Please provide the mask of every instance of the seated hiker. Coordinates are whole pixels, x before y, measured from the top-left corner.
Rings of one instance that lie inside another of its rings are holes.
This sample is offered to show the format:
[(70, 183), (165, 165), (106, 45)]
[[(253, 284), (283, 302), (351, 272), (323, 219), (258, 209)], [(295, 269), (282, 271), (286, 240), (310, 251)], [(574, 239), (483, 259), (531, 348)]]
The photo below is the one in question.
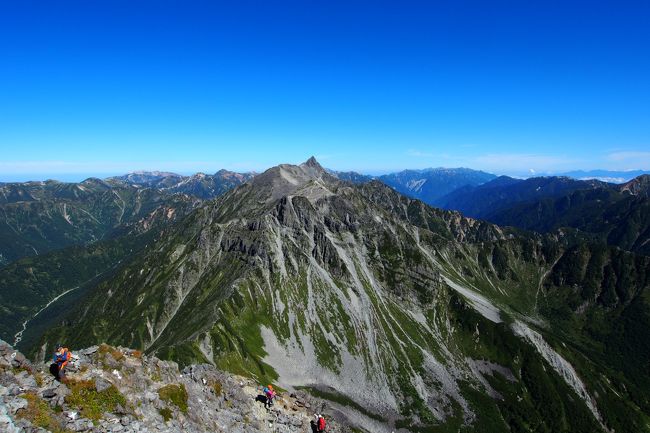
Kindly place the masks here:
[(56, 351), (53, 356), (53, 362), (50, 366), (50, 371), (57, 381), (66, 382), (65, 369), (72, 356), (71, 352), (65, 347), (61, 344), (56, 344)]
[(272, 385), (269, 384), (267, 387), (264, 387), (263, 391), (266, 398), (265, 407), (269, 408), (273, 405), (273, 401), (276, 396), (276, 394), (274, 390)]

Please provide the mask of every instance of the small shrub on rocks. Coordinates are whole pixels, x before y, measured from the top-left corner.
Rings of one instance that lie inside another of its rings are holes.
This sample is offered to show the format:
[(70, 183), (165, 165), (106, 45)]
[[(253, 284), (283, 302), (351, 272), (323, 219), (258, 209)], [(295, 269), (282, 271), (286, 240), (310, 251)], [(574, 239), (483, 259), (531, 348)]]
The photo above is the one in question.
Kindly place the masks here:
[(25, 366), (21, 366), (19, 367), (13, 367), (12, 370), (13, 374), (18, 374), (24, 371), (30, 374), (31, 374), (31, 370), (27, 367)]
[(53, 433), (61, 433), (68, 432), (62, 426), (60, 422), (55, 418), (54, 411), (49, 407), (48, 403), (33, 393), (28, 393), (21, 397), (27, 400), (28, 404), (27, 408), (18, 412), (17, 416), (31, 422), (34, 426), (43, 428), (52, 432)]
[(170, 421), (168, 420), (172, 419), (172, 411), (168, 408), (163, 408), (158, 411), (163, 418), (165, 422)]
[(119, 350), (111, 346), (106, 344), (102, 344), (97, 351), (101, 354), (110, 354), (116, 361), (120, 361), (124, 358), (124, 354)]
[(113, 384), (109, 388), (97, 393), (95, 380), (82, 380), (80, 381), (70, 382), (69, 386), (72, 393), (64, 399), (69, 405), (77, 408), (85, 417), (95, 421), (99, 420), (104, 412), (114, 412), (118, 404), (122, 406), (126, 406), (126, 399)]
[(162, 400), (169, 402), (177, 406), (183, 413), (187, 413), (188, 407), (187, 403), (188, 399), (188, 395), (185, 386), (182, 384), (178, 385), (174, 384), (170, 384), (163, 387), (158, 390), (158, 394)]
[(212, 385), (213, 390), (216, 396), (222, 395), (221, 394), (223, 390), (222, 384), (218, 381), (215, 380), (213, 384)]

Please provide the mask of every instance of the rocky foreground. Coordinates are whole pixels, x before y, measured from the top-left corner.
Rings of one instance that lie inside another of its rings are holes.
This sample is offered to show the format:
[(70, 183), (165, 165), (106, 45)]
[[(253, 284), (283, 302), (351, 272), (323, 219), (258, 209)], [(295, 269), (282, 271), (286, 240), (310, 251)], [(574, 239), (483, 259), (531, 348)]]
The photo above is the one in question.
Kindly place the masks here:
[[(293, 393), (280, 393), (275, 405), (268, 411), (258, 399), (262, 386), (249, 379), (222, 372), (210, 365), (192, 365), (179, 371), (178, 364), (144, 355), (139, 351), (102, 345), (74, 352), (75, 357), (68, 370), (67, 384), (56, 382), (48, 372), (48, 364), (34, 365), (4, 341), (0, 340), (0, 431), (12, 433), (21, 432), (119, 432), (123, 433), (152, 432), (275, 432), (279, 433), (310, 432), (313, 414), (324, 409), (325, 403), (300, 391)], [(330, 421), (329, 432), (342, 433), (348, 430)]]

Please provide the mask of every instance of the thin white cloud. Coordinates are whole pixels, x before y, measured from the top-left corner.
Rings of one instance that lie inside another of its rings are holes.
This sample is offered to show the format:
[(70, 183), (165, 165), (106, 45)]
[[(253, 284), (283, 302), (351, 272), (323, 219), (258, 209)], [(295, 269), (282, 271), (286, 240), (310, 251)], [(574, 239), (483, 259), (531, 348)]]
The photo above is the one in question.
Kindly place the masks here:
[(474, 160), (481, 163), (492, 164), (525, 164), (532, 165), (561, 164), (570, 163), (576, 161), (567, 157), (550, 155), (532, 154), (515, 154), (499, 153), (497, 154), (486, 154), (475, 157)]
[(423, 157), (428, 158), (432, 158), (438, 156), (436, 154), (428, 152), (423, 152), (418, 150), (412, 149), (411, 149), (407, 151), (407, 155), (413, 157), (421, 158)]
[(607, 159), (612, 161), (623, 162), (633, 162), (645, 165), (647, 166), (650, 162), (650, 152), (644, 151), (619, 151), (607, 154)]
[(107, 173), (124, 173), (143, 170), (148, 171), (157, 170), (179, 172), (195, 172), (200, 171), (210, 173), (222, 168), (234, 169), (218, 161), (172, 161), (123, 162), (47, 161), (0, 161), (0, 172), (4, 174), (35, 174), (39, 173), (52, 174), (82, 174), (95, 173), (99, 175)]

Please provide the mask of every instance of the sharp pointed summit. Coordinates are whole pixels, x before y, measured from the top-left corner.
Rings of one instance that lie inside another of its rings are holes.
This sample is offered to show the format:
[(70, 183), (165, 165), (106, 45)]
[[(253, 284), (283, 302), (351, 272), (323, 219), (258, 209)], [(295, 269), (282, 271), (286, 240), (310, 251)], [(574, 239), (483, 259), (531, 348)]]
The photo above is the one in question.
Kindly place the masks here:
[(308, 187), (312, 192), (303, 194), (307, 197), (316, 198), (324, 195), (328, 195), (331, 188), (340, 181), (328, 173), (317, 161), (313, 156), (305, 162), (299, 165), (283, 164), (276, 166), (253, 178), (250, 184), (260, 200), (264, 200), (268, 203), (276, 200), (282, 197), (296, 194), (299, 190)]
[(308, 160), (301, 164), (301, 166), (304, 166), (319, 169), (325, 171), (323, 168), (314, 156), (311, 156)]

